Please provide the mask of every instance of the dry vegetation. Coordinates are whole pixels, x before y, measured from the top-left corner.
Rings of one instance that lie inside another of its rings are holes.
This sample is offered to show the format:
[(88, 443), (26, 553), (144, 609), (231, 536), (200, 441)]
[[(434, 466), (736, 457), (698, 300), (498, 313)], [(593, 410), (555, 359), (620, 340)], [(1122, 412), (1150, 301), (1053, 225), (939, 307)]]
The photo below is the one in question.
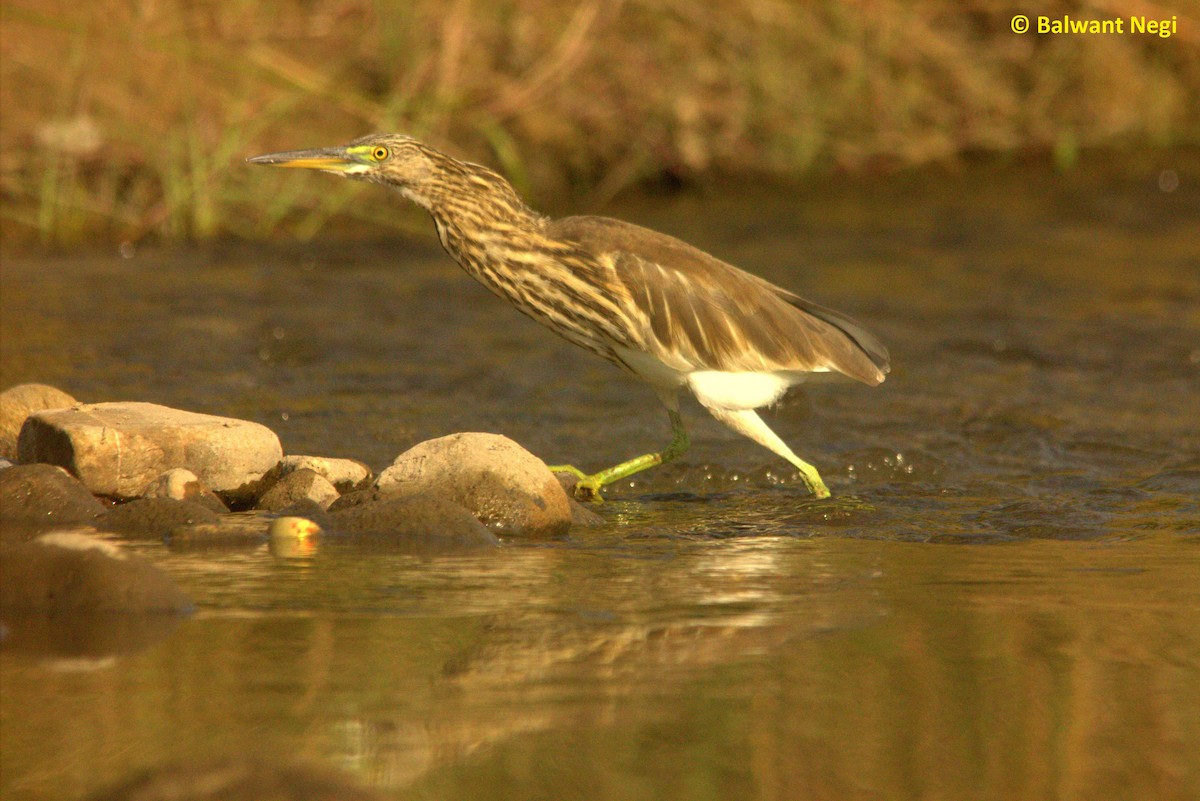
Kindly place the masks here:
[(283, 226), (293, 234), (311, 234), (336, 217), (381, 215), (375, 204), (351, 203), (352, 186), (243, 168), (242, 157), (267, 150), (337, 143), (370, 131), (401, 130), (501, 169), (537, 199), (570, 193), (577, 204), (595, 204), (630, 186), (663, 173), (697, 181), (716, 173), (798, 174), (815, 169), (888, 169), (952, 159), (967, 152), (1049, 152), (1067, 166), (1080, 148), (1145, 148), (1200, 143), (1200, 1), (1113, 0), (1077, 3), (1043, 0), (1025, 13), (1096, 18), (1134, 14), (1179, 19), (1177, 36), (1015, 36), (1008, 28), (1013, 4), (984, 0), (868, 0), (814, 3), (782, 0), (587, 0), (576, 4), (536, 0), (125, 0), (3, 0), (0, 179), (5, 242), (265, 235)]

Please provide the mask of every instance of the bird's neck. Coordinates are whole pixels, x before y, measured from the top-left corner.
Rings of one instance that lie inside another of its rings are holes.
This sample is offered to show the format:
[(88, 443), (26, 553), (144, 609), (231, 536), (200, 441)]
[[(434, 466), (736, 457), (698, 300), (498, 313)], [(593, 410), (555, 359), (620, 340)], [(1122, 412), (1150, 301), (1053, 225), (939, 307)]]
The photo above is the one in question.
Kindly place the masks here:
[(443, 174), (434, 188), (401, 189), (402, 193), (428, 211), (434, 220), (441, 243), (447, 252), (470, 274), (491, 286), (489, 264), (504, 258), (505, 252), (515, 246), (532, 244), (542, 238), (547, 219), (528, 207), (509, 183), (492, 171), (476, 165), (454, 162), (454, 169)]

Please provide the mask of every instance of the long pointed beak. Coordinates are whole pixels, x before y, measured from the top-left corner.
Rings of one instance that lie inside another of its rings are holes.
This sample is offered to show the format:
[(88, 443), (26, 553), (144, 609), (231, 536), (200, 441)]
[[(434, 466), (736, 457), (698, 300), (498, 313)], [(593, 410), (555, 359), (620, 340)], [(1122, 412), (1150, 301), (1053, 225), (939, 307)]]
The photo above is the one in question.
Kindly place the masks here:
[(344, 148), (327, 148), (281, 152), (257, 156), (246, 159), (248, 163), (290, 168), (314, 169), (343, 174), (363, 171), (367, 166), (349, 155)]

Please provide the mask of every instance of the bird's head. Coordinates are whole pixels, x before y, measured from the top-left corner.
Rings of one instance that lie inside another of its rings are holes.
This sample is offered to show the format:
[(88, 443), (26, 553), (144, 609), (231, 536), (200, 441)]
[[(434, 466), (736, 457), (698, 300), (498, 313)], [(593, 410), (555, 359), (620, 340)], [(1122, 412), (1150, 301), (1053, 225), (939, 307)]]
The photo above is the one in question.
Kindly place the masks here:
[(476, 206), (486, 207), (489, 217), (496, 219), (538, 218), (536, 214), (527, 208), (511, 186), (503, 177), (488, 168), (455, 159), (419, 142), (411, 137), (399, 134), (376, 134), (361, 138), (342, 146), (266, 154), (246, 159), (249, 163), (291, 168), (313, 169), (354, 179), (378, 183), (394, 188), (404, 196), (438, 216), (447, 208), (447, 198), (471, 198)]
[(427, 147), (411, 137), (399, 134), (376, 134), (361, 138), (342, 146), (274, 153), (248, 158), (248, 163), (290, 168), (313, 169), (350, 178), (389, 185), (418, 201), (422, 186), (437, 178), (447, 157)]

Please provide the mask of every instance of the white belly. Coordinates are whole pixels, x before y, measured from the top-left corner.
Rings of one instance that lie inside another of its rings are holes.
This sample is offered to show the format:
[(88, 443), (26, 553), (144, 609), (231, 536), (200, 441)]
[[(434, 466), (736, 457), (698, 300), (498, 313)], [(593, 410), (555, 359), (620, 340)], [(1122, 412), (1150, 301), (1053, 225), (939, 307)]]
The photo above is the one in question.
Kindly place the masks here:
[(662, 393), (671, 393), (686, 385), (703, 406), (712, 409), (741, 410), (754, 409), (770, 405), (778, 401), (789, 387), (803, 380), (808, 374), (797, 372), (736, 372), (676, 369), (648, 354), (630, 349), (616, 348), (619, 357), (632, 372)]
[(766, 373), (707, 371), (695, 371), (688, 376), (687, 383), (700, 403), (709, 409), (744, 410), (760, 408), (777, 402), (794, 382), (789, 374), (778, 372)]

